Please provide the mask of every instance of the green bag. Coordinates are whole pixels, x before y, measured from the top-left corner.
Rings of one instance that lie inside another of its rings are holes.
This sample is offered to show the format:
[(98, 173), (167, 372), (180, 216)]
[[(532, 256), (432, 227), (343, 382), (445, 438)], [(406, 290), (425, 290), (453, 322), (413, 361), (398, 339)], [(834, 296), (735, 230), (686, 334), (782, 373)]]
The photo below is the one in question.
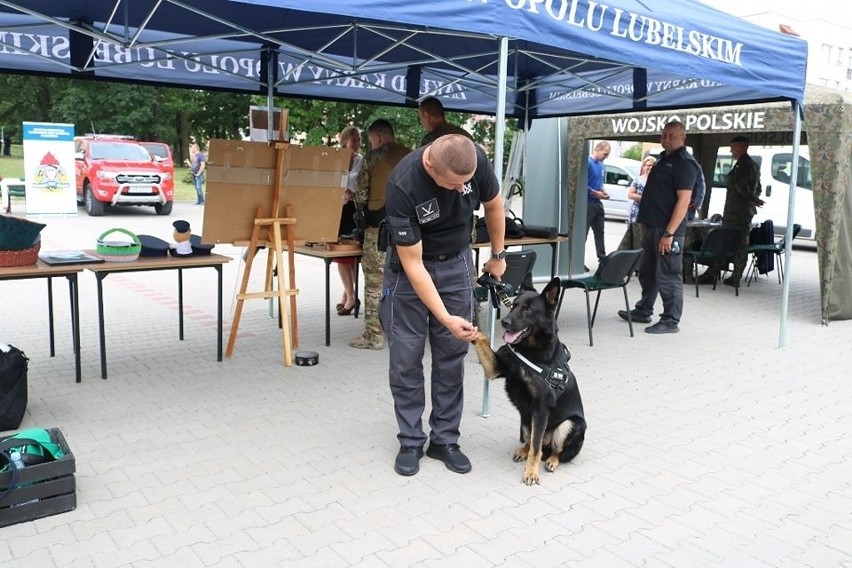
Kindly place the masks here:
[[(18, 483), (19, 468), (54, 461), (64, 456), (64, 451), (52, 440), (48, 431), (44, 429), (27, 429), (10, 436), (0, 439), (0, 473), (11, 471), (8, 487), (0, 487), (0, 503), (15, 489)], [(19, 453), (21, 466), (17, 466), (12, 456)]]
[[(0, 439), (0, 453), (9, 454), (14, 450), (19, 451), (24, 467), (54, 461), (64, 456), (64, 452), (59, 445), (52, 441), (49, 432), (45, 429), (34, 428), (20, 431), (13, 435)], [(7, 463), (0, 467), (0, 472), (7, 471), (11, 466), (11, 459), (6, 459)]]

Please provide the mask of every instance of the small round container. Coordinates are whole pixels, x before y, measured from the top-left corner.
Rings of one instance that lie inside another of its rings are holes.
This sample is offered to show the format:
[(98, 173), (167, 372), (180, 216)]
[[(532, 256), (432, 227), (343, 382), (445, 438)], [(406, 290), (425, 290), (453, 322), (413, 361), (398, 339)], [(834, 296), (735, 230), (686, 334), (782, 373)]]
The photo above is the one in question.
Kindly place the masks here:
[(297, 351), (294, 356), (295, 366), (313, 366), (318, 365), (319, 361), (319, 356), (317, 352), (313, 351)]

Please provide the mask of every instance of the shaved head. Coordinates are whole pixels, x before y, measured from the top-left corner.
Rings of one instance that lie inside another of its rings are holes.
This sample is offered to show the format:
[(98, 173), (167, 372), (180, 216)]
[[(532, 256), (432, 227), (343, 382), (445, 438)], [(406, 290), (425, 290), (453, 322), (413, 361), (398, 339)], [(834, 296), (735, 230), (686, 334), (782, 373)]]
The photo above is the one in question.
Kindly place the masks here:
[(477, 166), (476, 148), (472, 140), (462, 135), (453, 134), (440, 137), (431, 145), (429, 155), (432, 166), (438, 174), (452, 174), (458, 176), (472, 176)]

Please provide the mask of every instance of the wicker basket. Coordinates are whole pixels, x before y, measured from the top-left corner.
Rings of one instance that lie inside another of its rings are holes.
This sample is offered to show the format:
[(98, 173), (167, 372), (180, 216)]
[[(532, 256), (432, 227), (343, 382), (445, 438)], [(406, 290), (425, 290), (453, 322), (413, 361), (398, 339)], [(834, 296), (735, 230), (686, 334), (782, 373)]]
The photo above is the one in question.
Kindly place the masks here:
[(17, 250), (0, 250), (0, 267), (7, 267), (26, 266), (36, 264), (38, 260), (38, 255), (40, 248), (40, 239), (35, 244), (28, 248)]
[[(104, 232), (98, 237), (96, 249), (97, 255), (106, 261), (117, 262), (131, 262), (137, 260), (141, 251), (141, 243), (137, 235), (125, 229), (119, 228), (113, 228)], [(126, 240), (107, 240), (104, 238), (113, 233), (122, 233), (131, 239), (130, 241)]]

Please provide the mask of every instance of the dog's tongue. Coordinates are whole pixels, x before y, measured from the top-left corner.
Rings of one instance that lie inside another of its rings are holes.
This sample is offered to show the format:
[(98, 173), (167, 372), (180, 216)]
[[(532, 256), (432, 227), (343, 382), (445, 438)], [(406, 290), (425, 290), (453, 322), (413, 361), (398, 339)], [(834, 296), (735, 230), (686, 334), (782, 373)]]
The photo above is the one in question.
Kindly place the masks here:
[(525, 331), (524, 329), (517, 331), (504, 331), (504, 341), (509, 344), (513, 344), (517, 342)]

